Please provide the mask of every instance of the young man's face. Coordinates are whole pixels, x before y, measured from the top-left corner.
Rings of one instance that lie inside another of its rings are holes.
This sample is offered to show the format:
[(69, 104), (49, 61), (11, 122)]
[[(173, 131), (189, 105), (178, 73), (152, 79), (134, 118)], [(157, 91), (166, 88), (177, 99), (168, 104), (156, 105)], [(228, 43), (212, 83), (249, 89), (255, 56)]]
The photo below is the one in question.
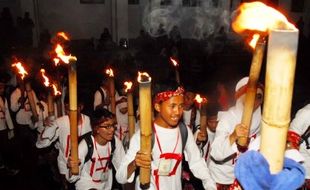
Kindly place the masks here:
[(215, 132), (216, 130), (216, 129), (218, 122), (217, 116), (215, 115), (216, 116), (211, 116), (207, 117), (207, 125), (208, 129), (212, 132)]
[(186, 92), (184, 95), (184, 108), (185, 110), (189, 110), (194, 103), (195, 95), (193, 92)]
[(179, 95), (178, 96), (174, 96), (169, 99), (168, 100), (163, 102), (160, 104), (155, 104), (155, 108), (158, 113), (157, 117), (156, 115), (156, 120), (160, 126), (167, 128), (173, 128), (177, 126), (181, 117), (182, 117), (184, 104), (184, 100), (183, 96)]
[(100, 123), (97, 127), (97, 135), (101, 136), (99, 137), (107, 141), (111, 141), (113, 137), (115, 130), (116, 123), (114, 119), (110, 118), (108, 118), (108, 119)]

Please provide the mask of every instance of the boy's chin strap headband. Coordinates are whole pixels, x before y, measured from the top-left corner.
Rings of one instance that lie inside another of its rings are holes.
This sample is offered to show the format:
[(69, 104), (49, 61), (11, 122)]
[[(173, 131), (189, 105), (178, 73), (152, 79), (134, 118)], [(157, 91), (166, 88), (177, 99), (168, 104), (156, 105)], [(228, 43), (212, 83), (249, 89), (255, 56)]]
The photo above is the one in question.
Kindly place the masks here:
[(155, 97), (154, 103), (160, 103), (165, 101), (169, 99), (174, 96), (179, 96), (179, 95), (183, 96), (184, 90), (182, 87), (178, 87), (175, 91), (166, 91), (158, 93)]

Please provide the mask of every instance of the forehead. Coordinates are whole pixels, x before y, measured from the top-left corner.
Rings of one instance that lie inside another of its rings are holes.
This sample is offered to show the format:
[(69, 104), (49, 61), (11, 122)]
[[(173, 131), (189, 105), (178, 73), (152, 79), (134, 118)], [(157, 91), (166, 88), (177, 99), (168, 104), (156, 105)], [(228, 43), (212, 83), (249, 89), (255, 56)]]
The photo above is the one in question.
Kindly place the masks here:
[(176, 95), (178, 96), (173, 96), (166, 101), (162, 102), (164, 103), (171, 104), (182, 104), (184, 101), (184, 97), (181, 95)]

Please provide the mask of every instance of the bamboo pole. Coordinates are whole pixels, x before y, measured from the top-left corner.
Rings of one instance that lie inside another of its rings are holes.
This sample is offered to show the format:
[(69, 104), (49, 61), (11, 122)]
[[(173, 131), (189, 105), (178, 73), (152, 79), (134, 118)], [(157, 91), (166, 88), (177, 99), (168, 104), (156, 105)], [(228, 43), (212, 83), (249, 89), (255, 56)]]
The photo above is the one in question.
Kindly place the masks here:
[[(247, 88), (245, 98), (244, 106), (241, 123), (245, 125), (246, 127), (250, 128), (251, 124), (252, 116), (254, 110), (254, 106), (257, 88), (257, 83), (259, 78), (265, 47), (265, 42), (261, 40), (257, 44), (255, 48), (250, 70), (249, 79), (247, 84)], [(245, 147), (247, 147), (248, 143), (249, 136), (250, 134), (246, 135), (248, 136), (238, 138), (237, 142), (240, 146)]]
[(55, 115), (54, 110), (54, 101), (53, 96), (51, 90), (49, 90), (48, 95), (48, 116), (50, 117)]
[[(152, 121), (152, 117), (151, 90), (151, 79), (150, 77), (146, 79), (142, 77), (141, 78), (143, 79), (139, 80), (138, 78), (139, 86), (139, 98), (140, 120), (140, 126), (141, 130), (140, 139), (140, 152), (151, 155), (151, 149)], [(150, 185), (150, 174), (151, 170), (149, 169), (144, 168), (140, 168), (140, 188), (143, 189), (148, 189)]]
[[(25, 85), (27, 95), (29, 102), (33, 117), (37, 120), (38, 119), (38, 115), (36, 107), (36, 104), (34, 99), (33, 92), (30, 82), (26, 82)], [(22, 95), (23, 97), (23, 94)]]
[(175, 69), (176, 81), (179, 85), (180, 83), (180, 76), (179, 71), (177, 67), (177, 65)]
[[(114, 115), (116, 112), (116, 107), (115, 92), (115, 85), (114, 78), (115, 77), (111, 76), (108, 78), (109, 84), (109, 89), (111, 100), (111, 111)], [(104, 101), (103, 99), (102, 101)]]
[[(70, 129), (71, 150), (71, 152), (72, 160), (78, 162), (78, 130), (77, 123), (78, 125), (77, 112), (77, 78), (76, 65), (76, 61), (70, 61), (70, 63), (68, 69), (68, 75), (69, 81), (68, 79), (69, 87), (69, 109)], [(79, 168), (78, 166), (76, 167), (72, 167), (70, 172), (74, 175), (78, 175), (79, 173)]]
[(261, 138), (260, 152), (262, 153), (269, 163), (271, 173), (273, 174), (277, 173), (283, 169), (283, 163), (286, 144), (287, 133), (290, 121), (292, 96), (293, 92), (294, 79), (296, 62), (296, 58), (298, 42), (298, 29), (294, 30), (271, 30), (269, 37), (267, 57), (267, 62), (265, 86), (265, 94), (263, 110)]
[(200, 130), (204, 132), (206, 131), (207, 121), (207, 116), (206, 109), (207, 103), (203, 101), (202, 102), (200, 105)]
[(128, 109), (128, 116), (129, 132), (129, 137), (131, 140), (131, 138), (135, 132), (135, 119), (134, 115), (133, 100), (133, 96), (132, 92), (128, 91), (130, 92), (127, 92)]

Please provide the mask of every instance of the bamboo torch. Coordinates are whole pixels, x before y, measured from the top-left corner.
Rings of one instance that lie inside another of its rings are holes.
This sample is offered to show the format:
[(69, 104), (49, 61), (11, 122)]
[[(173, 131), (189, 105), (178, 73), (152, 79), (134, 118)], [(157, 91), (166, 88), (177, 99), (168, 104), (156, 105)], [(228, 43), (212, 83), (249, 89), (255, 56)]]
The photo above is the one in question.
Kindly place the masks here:
[(124, 82), (125, 88), (125, 92), (127, 93), (128, 109), (128, 116), (129, 132), (129, 138), (131, 138), (135, 132), (135, 121), (134, 112), (133, 101), (132, 86), (132, 82), (126, 82), (128, 81)]
[(241, 21), (239, 27), (234, 28), (235, 31), (240, 32), (248, 30), (253, 30), (270, 34), (268, 43), (267, 62), (267, 66), (265, 82), (265, 93), (263, 111), (261, 135), (261, 141), (260, 152), (262, 153), (269, 163), (271, 173), (276, 173), (282, 170), (283, 164), (287, 133), (290, 120), (290, 115), (292, 96), (295, 69), (298, 38), (298, 31), (295, 26), (288, 22), (285, 16), (278, 11), (260, 2), (253, 2), (249, 3), (243, 3), (237, 10), (238, 14), (236, 19)]
[[(144, 73), (139, 72), (138, 80), (139, 84), (139, 99), (140, 121), (140, 126), (141, 130), (140, 139), (140, 152), (147, 154), (151, 154), (151, 150), (152, 120), (152, 113), (151, 92), (151, 78), (148, 74), (144, 72)], [(140, 168), (140, 188), (143, 189), (148, 189), (150, 185), (150, 169)]]
[[(116, 106), (115, 93), (115, 89), (114, 74), (112, 69), (110, 68), (106, 70), (106, 73), (108, 76), (109, 89), (111, 101), (111, 111), (114, 115), (116, 112)], [(102, 101), (104, 101), (103, 99)]]
[(206, 112), (207, 100), (206, 98), (202, 98), (198, 93), (195, 98), (195, 99), (199, 106), (200, 116), (200, 131), (204, 132), (206, 131), (207, 121), (207, 116)]
[(179, 85), (180, 83), (180, 79), (179, 68), (178, 70), (179, 65), (177, 61), (177, 60), (172, 57), (170, 57), (170, 60), (173, 65), (175, 68), (175, 73), (176, 81)]
[[(69, 94), (69, 108), (70, 130), (70, 137), (71, 147), (70, 151), (71, 151), (72, 160), (78, 162), (78, 130), (77, 123), (78, 125), (77, 106), (77, 80), (76, 63), (77, 59), (75, 56), (67, 55), (65, 53), (61, 45), (57, 44), (55, 51), (56, 51), (58, 58), (62, 60), (62, 62), (68, 64), (68, 72)], [(79, 168), (78, 166), (76, 167), (72, 167), (70, 172), (74, 175), (78, 175), (79, 173)]]

